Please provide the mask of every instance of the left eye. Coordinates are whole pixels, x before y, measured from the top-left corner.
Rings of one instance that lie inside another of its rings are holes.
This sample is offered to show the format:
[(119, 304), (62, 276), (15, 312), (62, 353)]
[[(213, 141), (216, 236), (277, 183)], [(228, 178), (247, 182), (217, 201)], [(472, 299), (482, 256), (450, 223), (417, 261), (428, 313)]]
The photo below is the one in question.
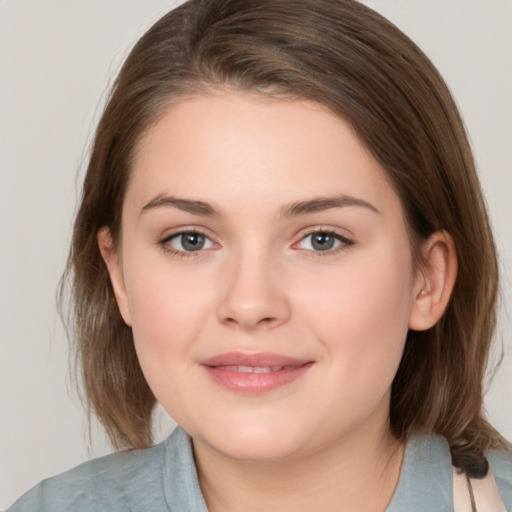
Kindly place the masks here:
[(176, 234), (167, 239), (166, 243), (170, 245), (175, 250), (183, 252), (194, 252), (213, 247), (214, 243), (206, 236), (198, 232), (194, 232), (184, 232)]
[(319, 251), (323, 252), (332, 250), (344, 245), (351, 245), (352, 243), (350, 240), (334, 232), (322, 231), (317, 231), (307, 235), (302, 239), (298, 245), (300, 248), (315, 251)]

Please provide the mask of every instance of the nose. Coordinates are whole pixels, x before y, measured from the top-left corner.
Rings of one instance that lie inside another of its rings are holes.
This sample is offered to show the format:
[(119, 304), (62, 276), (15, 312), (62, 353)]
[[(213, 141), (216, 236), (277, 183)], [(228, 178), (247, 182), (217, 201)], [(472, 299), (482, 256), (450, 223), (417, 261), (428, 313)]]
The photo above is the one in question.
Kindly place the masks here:
[(221, 278), (224, 284), (217, 310), (218, 319), (224, 324), (248, 331), (274, 328), (287, 322), (291, 312), (285, 280), (283, 274), (269, 256), (263, 254), (248, 253), (225, 263), (229, 267)]

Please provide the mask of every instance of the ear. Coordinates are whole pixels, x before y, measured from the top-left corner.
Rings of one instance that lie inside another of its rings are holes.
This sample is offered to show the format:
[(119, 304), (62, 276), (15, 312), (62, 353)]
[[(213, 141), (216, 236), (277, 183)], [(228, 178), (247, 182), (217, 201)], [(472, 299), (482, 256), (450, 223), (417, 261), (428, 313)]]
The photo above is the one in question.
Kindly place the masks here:
[(107, 267), (114, 294), (121, 314), (126, 324), (131, 327), (131, 321), (126, 290), (123, 272), (119, 254), (114, 245), (110, 231), (106, 226), (99, 230), (97, 237), (99, 248), (103, 259)]
[(421, 249), (422, 265), (418, 273), (413, 291), (413, 302), (409, 319), (409, 328), (418, 331), (427, 330), (436, 324), (443, 314), (448, 304), (455, 282), (457, 274), (457, 256), (455, 247), (452, 237), (445, 231), (439, 231), (431, 235), (422, 245)]

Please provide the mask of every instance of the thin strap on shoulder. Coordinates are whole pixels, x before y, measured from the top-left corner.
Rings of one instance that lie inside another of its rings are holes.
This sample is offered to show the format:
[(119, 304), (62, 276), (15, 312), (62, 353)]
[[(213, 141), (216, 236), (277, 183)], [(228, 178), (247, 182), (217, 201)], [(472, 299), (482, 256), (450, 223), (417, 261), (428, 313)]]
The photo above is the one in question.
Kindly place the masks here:
[(477, 512), (477, 509), (474, 494), (473, 488), (471, 482), (471, 480), (467, 473), (465, 473), (466, 481), (468, 487), (471, 505), (471, 512)]
[(494, 476), (490, 468), (485, 478), (481, 479), (474, 479), (470, 478), (463, 472), (453, 466), (453, 483), (454, 505), (454, 512), (507, 512), (501, 498), (499, 492)]

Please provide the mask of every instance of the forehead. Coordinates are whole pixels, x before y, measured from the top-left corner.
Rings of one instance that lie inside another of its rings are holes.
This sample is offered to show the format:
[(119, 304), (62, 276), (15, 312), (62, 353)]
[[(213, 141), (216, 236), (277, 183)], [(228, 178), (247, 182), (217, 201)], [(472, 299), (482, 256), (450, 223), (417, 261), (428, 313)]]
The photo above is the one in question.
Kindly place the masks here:
[(174, 104), (147, 130), (137, 146), (126, 201), (136, 201), (139, 207), (151, 196), (169, 194), (223, 202), (223, 207), (244, 204), (259, 208), (274, 207), (292, 200), (300, 200), (312, 196), (331, 196), (335, 194), (359, 197), (375, 205), (400, 207), (398, 199), (387, 179), (385, 172), (365, 147), (349, 124), (318, 103), (304, 100), (277, 100), (253, 94), (231, 92), (189, 97)]

